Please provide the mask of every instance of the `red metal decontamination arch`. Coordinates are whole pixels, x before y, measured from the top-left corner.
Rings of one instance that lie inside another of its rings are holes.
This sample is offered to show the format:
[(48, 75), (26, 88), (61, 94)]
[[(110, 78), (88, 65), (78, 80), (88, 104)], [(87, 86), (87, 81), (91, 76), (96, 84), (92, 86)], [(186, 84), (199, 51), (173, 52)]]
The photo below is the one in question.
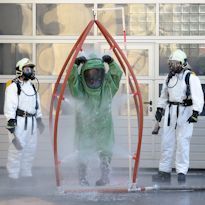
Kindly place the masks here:
[[(53, 136), (53, 144), (54, 156), (55, 168), (56, 184), (59, 188), (61, 185), (60, 167), (58, 157), (58, 123), (60, 111), (61, 106), (65, 90), (67, 83), (69, 77), (76, 58), (81, 49), (84, 42), (93, 25), (95, 23), (107, 41), (113, 51), (119, 62), (125, 74), (127, 69), (130, 74), (129, 79), (129, 83), (131, 91), (134, 95), (133, 96), (137, 112), (138, 122), (138, 143), (134, 157), (133, 155), (134, 165), (132, 180), (132, 183), (135, 184), (137, 179), (138, 173), (139, 164), (141, 147), (142, 140), (143, 124), (143, 107), (142, 98), (138, 82), (133, 72), (132, 68), (123, 52), (118, 45), (114, 39), (105, 28), (98, 20), (91, 20), (80, 36), (71, 50), (61, 70), (56, 82), (52, 95), (50, 107), (49, 122), (50, 129)], [(56, 93), (65, 70), (66, 70), (66, 74), (64, 78), (60, 93), (58, 98), (56, 98)], [(53, 107), (55, 98), (57, 100), (57, 105), (54, 122), (54, 127), (53, 124)], [(67, 70), (66, 69), (69, 62)]]

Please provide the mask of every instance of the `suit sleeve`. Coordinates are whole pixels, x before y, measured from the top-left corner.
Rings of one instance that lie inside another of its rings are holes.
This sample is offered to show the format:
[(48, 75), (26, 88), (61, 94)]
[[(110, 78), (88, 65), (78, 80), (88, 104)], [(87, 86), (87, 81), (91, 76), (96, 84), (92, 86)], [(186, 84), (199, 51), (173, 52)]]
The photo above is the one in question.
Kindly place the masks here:
[(110, 86), (113, 97), (114, 96), (116, 92), (117, 92), (119, 88), (120, 82), (122, 76), (122, 72), (119, 66), (116, 62), (113, 61), (113, 62), (109, 64), (109, 70), (107, 74), (107, 80)]
[(68, 85), (71, 92), (72, 96), (77, 97), (79, 94), (79, 90), (82, 88), (80, 88), (81, 86), (80, 81), (80, 77), (78, 73), (78, 67), (75, 63), (74, 65), (71, 72), (69, 77), (68, 80)]
[(204, 104), (204, 96), (201, 84), (199, 79), (196, 75), (192, 74), (191, 73), (189, 81), (190, 83), (190, 87), (191, 95), (193, 106), (193, 110), (198, 111), (200, 113), (202, 112)]
[(5, 93), (4, 111), (4, 114), (8, 121), (10, 119), (15, 119), (16, 117), (16, 112), (18, 105), (18, 100), (17, 87), (15, 83), (13, 83), (7, 87)]
[(157, 107), (165, 109), (168, 102), (168, 91), (166, 83), (166, 79), (163, 84), (160, 96), (158, 100)]
[(37, 98), (38, 108), (36, 114), (36, 118), (41, 118), (42, 116), (41, 106), (40, 101), (40, 97), (38, 92), (37, 94)]

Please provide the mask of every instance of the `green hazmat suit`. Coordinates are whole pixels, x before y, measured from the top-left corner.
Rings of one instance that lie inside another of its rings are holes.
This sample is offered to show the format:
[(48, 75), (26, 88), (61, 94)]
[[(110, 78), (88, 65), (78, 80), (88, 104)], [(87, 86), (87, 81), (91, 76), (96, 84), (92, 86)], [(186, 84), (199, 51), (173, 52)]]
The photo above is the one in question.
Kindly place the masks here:
[(118, 90), (122, 73), (120, 68), (117, 63), (113, 61), (109, 65), (109, 71), (105, 75), (104, 80), (101, 87), (93, 89), (87, 86), (84, 77), (84, 71), (95, 68), (96, 69), (105, 69), (104, 64), (101, 59), (88, 59), (81, 69), (80, 74), (78, 74), (78, 67), (75, 63), (68, 80), (68, 85), (70, 89), (72, 96), (79, 100), (79, 104), (78, 108), (76, 112), (76, 145), (80, 155), (81, 161), (92, 151), (98, 152), (102, 156), (107, 157), (111, 159), (114, 142), (114, 131), (113, 127), (111, 107), (112, 99)]

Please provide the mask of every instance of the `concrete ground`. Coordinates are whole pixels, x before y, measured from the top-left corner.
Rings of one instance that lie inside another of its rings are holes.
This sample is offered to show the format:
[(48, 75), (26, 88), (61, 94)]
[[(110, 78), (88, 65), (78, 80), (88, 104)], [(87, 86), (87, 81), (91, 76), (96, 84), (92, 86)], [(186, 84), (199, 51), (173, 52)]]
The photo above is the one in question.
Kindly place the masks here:
[[(198, 205), (204, 204), (205, 198), (205, 191), (185, 191), (186, 188), (195, 187), (202, 187), (204, 190), (205, 184), (205, 171), (190, 171), (188, 175), (186, 184), (182, 185), (178, 184), (175, 173), (173, 171), (171, 184), (158, 184), (158, 186), (163, 187), (170, 188), (170, 190), (164, 190), (142, 192), (128, 193), (107, 193), (87, 192), (75, 193), (61, 194), (56, 190), (53, 168), (49, 169), (35, 168), (33, 173), (33, 177), (28, 179), (24, 178), (14, 181), (8, 179), (6, 171), (3, 167), (0, 171), (0, 205), (29, 205), (75, 205), (90, 205), (95, 204), (102, 205), (106, 204), (115, 205), (146, 205), (150, 204), (155, 205), (193, 205), (191, 204)], [(155, 173), (154, 170), (144, 170), (139, 172), (138, 182), (138, 186), (152, 186), (154, 185), (151, 180), (151, 175)], [(119, 179), (124, 177), (123, 170), (117, 173)], [(171, 190), (173, 188), (177, 188), (177, 187), (185, 190)], [(126, 188), (126, 183), (124, 187)]]

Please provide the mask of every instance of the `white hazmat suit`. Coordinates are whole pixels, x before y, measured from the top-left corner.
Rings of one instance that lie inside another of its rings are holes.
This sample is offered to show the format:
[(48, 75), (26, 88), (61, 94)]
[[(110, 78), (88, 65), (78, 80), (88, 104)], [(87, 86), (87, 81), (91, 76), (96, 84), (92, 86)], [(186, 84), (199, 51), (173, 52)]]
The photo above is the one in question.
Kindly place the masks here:
[[(188, 106), (184, 106), (183, 102), (187, 97), (186, 93), (187, 89), (187, 85), (185, 81), (185, 77), (190, 70), (183, 69), (180, 73), (175, 74), (169, 81), (168, 85), (164, 82), (160, 97), (158, 103), (157, 107), (165, 109), (163, 132), (161, 140), (161, 154), (159, 166), (159, 171), (163, 172), (170, 173), (172, 169), (172, 161), (174, 156), (175, 150), (175, 144), (176, 146), (176, 162), (175, 160), (176, 174), (181, 173), (186, 175), (189, 167), (189, 162), (190, 140), (192, 135), (193, 129), (193, 123), (189, 123), (188, 119), (192, 116), (193, 110), (201, 113), (203, 108), (204, 102), (204, 97), (202, 89), (199, 78), (195, 74), (191, 73), (189, 79), (191, 97), (192, 101), (192, 105)], [(177, 58), (172, 60), (180, 60)], [(180, 61), (184, 64), (183, 60)]]
[[(40, 101), (38, 93), (37, 94), (32, 85), (30, 80), (26, 81), (22, 81), (17, 79), (21, 88), (20, 96), (18, 93), (17, 83), (13, 82), (6, 88), (5, 94), (4, 115), (6, 116), (7, 120), (12, 119), (16, 119), (17, 123), (15, 129), (14, 134), (9, 132), (9, 141), (10, 141), (8, 153), (8, 157), (7, 168), (10, 179), (11, 178), (17, 179), (20, 176), (18, 175), (27, 177), (32, 176), (32, 163), (35, 154), (37, 142), (37, 122), (36, 118), (40, 118), (42, 115), (40, 105)], [(19, 141), (22, 147), (22, 150), (17, 149), (12, 142), (14, 135)], [(28, 113), (28, 116), (19, 116), (17, 113), (17, 109)]]

